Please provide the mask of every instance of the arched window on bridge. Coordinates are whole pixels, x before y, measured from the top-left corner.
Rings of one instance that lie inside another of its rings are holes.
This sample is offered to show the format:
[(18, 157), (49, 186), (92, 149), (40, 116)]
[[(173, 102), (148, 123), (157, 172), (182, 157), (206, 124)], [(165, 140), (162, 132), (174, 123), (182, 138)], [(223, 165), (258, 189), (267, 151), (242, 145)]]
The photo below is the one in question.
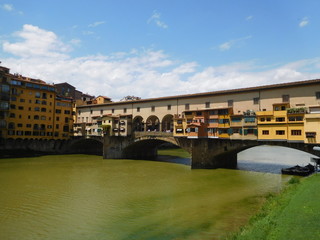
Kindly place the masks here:
[(161, 125), (162, 125), (162, 131), (165, 132), (173, 132), (173, 115), (169, 114), (163, 117)]
[(146, 127), (147, 131), (160, 131), (160, 122), (158, 117), (153, 115), (151, 116), (149, 116), (146, 122)]
[(133, 131), (135, 131), (139, 132), (144, 131), (144, 125), (143, 118), (140, 116), (136, 116), (133, 120)]

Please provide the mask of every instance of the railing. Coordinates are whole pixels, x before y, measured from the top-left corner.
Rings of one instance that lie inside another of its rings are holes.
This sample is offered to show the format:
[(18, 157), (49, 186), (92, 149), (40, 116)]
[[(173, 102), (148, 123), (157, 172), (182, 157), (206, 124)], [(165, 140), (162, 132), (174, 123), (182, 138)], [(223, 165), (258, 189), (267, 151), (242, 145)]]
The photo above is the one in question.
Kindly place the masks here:
[(155, 137), (171, 137), (173, 136), (173, 132), (166, 132), (152, 131), (140, 132), (136, 131), (133, 133), (135, 138), (150, 136)]

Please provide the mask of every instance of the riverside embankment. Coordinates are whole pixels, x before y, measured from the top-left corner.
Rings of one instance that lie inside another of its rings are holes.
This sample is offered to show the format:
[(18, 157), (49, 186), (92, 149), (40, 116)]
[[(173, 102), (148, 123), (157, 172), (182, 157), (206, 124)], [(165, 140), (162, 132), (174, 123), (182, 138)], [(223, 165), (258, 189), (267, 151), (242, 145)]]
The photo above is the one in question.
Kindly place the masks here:
[(287, 187), (278, 195), (270, 194), (262, 208), (254, 217), (252, 217), (248, 225), (244, 227), (237, 233), (226, 239), (239, 240), (288, 240), (286, 239), (295, 240), (320, 240), (320, 234), (320, 174), (315, 174), (306, 178), (293, 178), (289, 181)]

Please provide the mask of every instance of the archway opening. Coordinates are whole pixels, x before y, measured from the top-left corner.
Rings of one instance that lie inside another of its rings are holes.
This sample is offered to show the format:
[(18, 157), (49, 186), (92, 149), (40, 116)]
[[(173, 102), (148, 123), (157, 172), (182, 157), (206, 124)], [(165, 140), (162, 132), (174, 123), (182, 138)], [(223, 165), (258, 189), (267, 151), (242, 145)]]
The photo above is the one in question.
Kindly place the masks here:
[(160, 131), (160, 122), (158, 117), (153, 115), (151, 116), (149, 116), (146, 122), (146, 130), (149, 131)]
[(133, 131), (139, 132), (144, 131), (144, 127), (143, 118), (140, 116), (136, 116), (133, 120)]
[(162, 131), (165, 132), (173, 132), (173, 115), (169, 114), (163, 117), (161, 127), (162, 125)]

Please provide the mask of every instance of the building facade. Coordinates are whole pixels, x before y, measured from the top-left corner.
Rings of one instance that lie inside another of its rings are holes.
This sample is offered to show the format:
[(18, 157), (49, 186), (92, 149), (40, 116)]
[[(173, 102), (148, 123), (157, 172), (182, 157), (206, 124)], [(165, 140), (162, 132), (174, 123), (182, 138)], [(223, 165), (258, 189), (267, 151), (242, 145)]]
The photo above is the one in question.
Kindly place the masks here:
[(8, 69), (4, 68), (0, 68), (1, 74), (1, 100), (1, 115), (2, 117), (0, 126), (5, 126), (5, 128), (1, 128), (1, 137), (5, 139), (9, 138), (12, 139), (69, 139), (73, 134), (73, 122), (72, 118), (73, 114), (73, 100), (61, 97), (56, 94), (56, 88), (52, 85), (38, 79), (34, 79), (15, 74), (10, 74)]
[(111, 102), (103, 104), (96, 104), (78, 107), (76, 113), (76, 124), (92, 124), (94, 117), (106, 115), (115, 116), (123, 114), (128, 114), (132, 116), (132, 131), (144, 131), (171, 132), (174, 137), (201, 138), (219, 138), (253, 140), (286, 141), (295, 141), (309, 143), (320, 143), (319, 117), (320, 113), (320, 79), (263, 86), (205, 93), (183, 95), (149, 99), (143, 99), (132, 101)]

